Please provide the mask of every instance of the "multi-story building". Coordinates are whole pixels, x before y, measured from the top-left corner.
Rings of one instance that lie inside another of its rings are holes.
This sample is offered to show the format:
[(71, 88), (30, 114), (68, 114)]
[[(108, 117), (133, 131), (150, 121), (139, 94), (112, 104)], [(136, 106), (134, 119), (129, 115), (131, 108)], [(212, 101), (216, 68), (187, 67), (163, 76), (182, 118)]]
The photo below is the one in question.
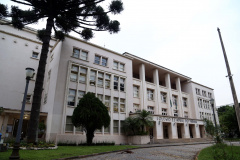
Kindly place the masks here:
[[(148, 111), (152, 114), (154, 122), (154, 127), (149, 131), (154, 139), (203, 138), (205, 135), (203, 117), (213, 121), (213, 113), (210, 106), (210, 98), (214, 98), (214, 94), (213, 89), (191, 81), (191, 78), (136, 56), (129, 53), (120, 54), (100, 46), (69, 36), (67, 36), (63, 42), (51, 39), (46, 69), (45, 75), (44, 88), (42, 96), (42, 102), (39, 121), (46, 123), (46, 140), (63, 141), (85, 141), (85, 134), (81, 128), (75, 128), (71, 121), (72, 113), (78, 102), (86, 92), (92, 92), (105, 104), (109, 111), (111, 118), (110, 126), (96, 131), (94, 141), (115, 141), (116, 144), (123, 143), (127, 143), (127, 138), (124, 134), (122, 128), (123, 121), (128, 117), (136, 114), (136, 111), (144, 109)], [(30, 67), (37, 70), (41, 48), (41, 43), (36, 37), (36, 31), (29, 28), (22, 30), (17, 30), (10, 26), (0, 26), (0, 33), (0, 106), (4, 107), (4, 111), (0, 117), (0, 126), (3, 137), (12, 136), (16, 136), (16, 132), (20, 115), (21, 106), (25, 84), (25, 68)], [(27, 98), (27, 102), (24, 117), (22, 132), (22, 137), (26, 136), (28, 122), (30, 114), (35, 78), (30, 81)]]

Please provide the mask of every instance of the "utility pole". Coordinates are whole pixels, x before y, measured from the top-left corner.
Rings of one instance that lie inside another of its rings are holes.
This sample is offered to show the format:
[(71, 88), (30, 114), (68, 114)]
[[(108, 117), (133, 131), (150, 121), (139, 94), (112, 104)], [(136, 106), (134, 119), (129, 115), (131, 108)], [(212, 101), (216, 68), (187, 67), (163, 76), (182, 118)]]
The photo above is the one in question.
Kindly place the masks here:
[(232, 92), (232, 94), (234, 102), (235, 110), (237, 118), (239, 130), (240, 132), (240, 112), (239, 105), (235, 89), (232, 76), (228, 61), (224, 46), (221, 35), (220, 30), (218, 27), (217, 30), (218, 31), (221, 44), (224, 57), (225, 61), (228, 74), (228, 76), (227, 76), (229, 79), (230, 84)]

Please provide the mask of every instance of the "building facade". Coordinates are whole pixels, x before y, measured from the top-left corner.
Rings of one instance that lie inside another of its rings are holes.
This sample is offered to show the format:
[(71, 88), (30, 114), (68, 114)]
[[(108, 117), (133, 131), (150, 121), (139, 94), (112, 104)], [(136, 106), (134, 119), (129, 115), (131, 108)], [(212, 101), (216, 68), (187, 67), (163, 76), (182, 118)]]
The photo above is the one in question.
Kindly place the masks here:
[[(203, 117), (213, 121), (213, 113), (211, 109), (210, 99), (214, 97), (213, 89), (192, 81), (191, 78), (141, 58), (129, 53), (120, 54), (100, 46), (69, 36), (67, 36), (63, 42), (51, 39), (46, 69), (42, 102), (39, 121), (46, 123), (45, 139), (47, 140), (75, 142), (79, 143), (85, 141), (86, 138), (82, 128), (75, 128), (71, 122), (71, 118), (73, 111), (81, 97), (87, 92), (93, 92), (108, 108), (111, 119), (110, 126), (96, 131), (94, 141), (113, 141), (117, 144), (123, 143), (127, 143), (127, 136), (124, 135), (122, 127), (123, 122), (127, 117), (135, 115), (137, 110), (144, 109), (152, 113), (154, 123), (154, 127), (150, 129), (150, 135), (154, 140), (165, 139), (196, 138), (205, 138)], [(10, 26), (0, 26), (0, 101), (0, 106), (4, 107), (4, 111), (0, 117), (0, 127), (3, 137), (7, 137), (16, 136), (16, 134), (25, 84), (25, 68), (30, 67), (37, 70), (41, 49), (41, 43), (36, 37), (36, 31), (29, 28), (22, 30), (17, 30)], [(30, 81), (23, 124), (23, 129), (22, 137), (26, 136), (28, 122), (30, 114), (32, 98), (35, 81), (35, 77)]]

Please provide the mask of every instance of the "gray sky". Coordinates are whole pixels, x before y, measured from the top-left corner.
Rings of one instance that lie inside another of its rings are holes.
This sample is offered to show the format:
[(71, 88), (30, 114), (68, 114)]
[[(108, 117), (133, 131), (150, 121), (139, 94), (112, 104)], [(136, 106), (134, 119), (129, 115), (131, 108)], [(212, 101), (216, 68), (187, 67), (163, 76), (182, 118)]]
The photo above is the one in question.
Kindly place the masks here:
[[(240, 30), (240, 9), (239, 11), (240, 1), (236, 0), (157, 0), (150, 0), (146, 1), (140, 0), (122, 0), (124, 5), (124, 10), (121, 15), (110, 16), (114, 19), (118, 19), (121, 24), (121, 31), (117, 34), (110, 34), (107, 32), (95, 32), (95, 37), (89, 41), (120, 53), (128, 52), (178, 72), (192, 78), (193, 81), (205, 85), (214, 89), (217, 106), (228, 104), (233, 102), (229, 81), (226, 77), (227, 73), (219, 38), (218, 36), (217, 27), (220, 28), (225, 47), (233, 76), (236, 91), (239, 98), (240, 94), (240, 66), (239, 62), (240, 58)], [(2, 0), (1, 3), (6, 4), (7, 0)], [(38, 28), (42, 28), (45, 26), (38, 25)]]

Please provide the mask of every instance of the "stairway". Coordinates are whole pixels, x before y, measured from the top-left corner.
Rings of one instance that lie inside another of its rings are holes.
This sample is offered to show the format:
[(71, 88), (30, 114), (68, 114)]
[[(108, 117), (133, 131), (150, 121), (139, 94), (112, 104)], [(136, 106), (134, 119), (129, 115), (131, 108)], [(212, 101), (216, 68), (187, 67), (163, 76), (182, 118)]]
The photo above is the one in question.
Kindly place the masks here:
[(156, 139), (154, 140), (154, 144), (158, 144), (169, 143), (185, 143), (200, 142), (210, 142), (214, 140), (210, 138), (189, 138), (187, 139)]

